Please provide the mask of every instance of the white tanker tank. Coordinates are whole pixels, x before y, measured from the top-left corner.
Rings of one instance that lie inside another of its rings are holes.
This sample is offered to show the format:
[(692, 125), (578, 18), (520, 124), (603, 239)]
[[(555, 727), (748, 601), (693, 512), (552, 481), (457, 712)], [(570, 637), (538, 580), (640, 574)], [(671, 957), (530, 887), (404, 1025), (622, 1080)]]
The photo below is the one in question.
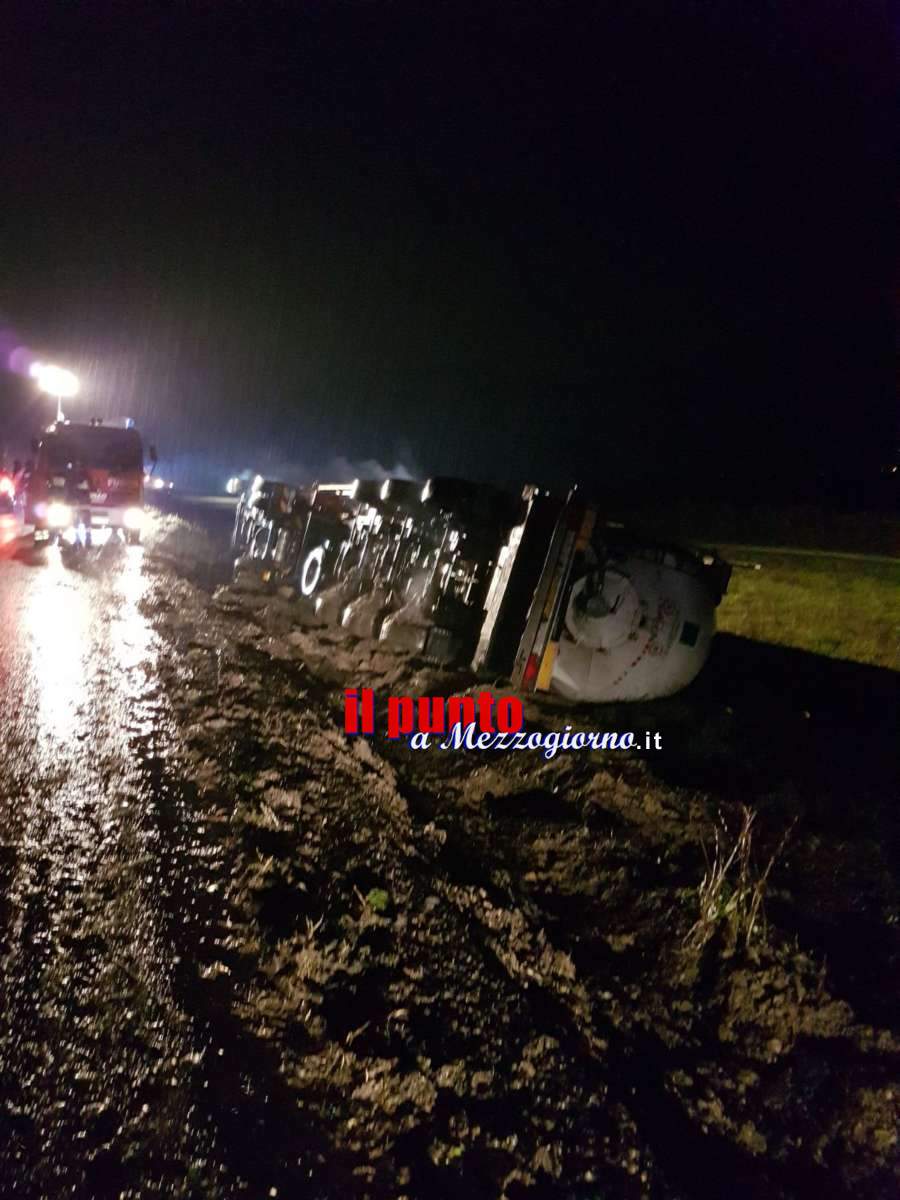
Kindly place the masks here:
[[(518, 592), (527, 596), (527, 616), (511, 614), (523, 631), (516, 649), (511, 674), (513, 685), (526, 690), (550, 691), (575, 701), (600, 702), (645, 700), (670, 695), (684, 688), (694, 679), (708, 658), (715, 629), (715, 611), (728, 585), (731, 568), (714, 553), (700, 553), (642, 538), (615, 524), (599, 525), (597, 508), (571, 498), (558, 514), (548, 539), (545, 528), (529, 555), (526, 525), (514, 531), (500, 557), (486, 605), (486, 620), (475, 659), (475, 666), (501, 666), (496, 651), (503, 648), (503, 626), (511, 616), (502, 612), (504, 598)], [(528, 519), (540, 518), (540, 499), (534, 498)], [(524, 589), (515, 580), (531, 573)], [(536, 570), (536, 554), (543, 559)]]
[(569, 591), (563, 627), (551, 673), (550, 690), (566, 697), (587, 701), (640, 700), (676, 693), (692, 681), (707, 660), (714, 634), (717, 598), (702, 575), (702, 563), (686, 552), (672, 549), (657, 550), (635, 544), (625, 556), (578, 578)]

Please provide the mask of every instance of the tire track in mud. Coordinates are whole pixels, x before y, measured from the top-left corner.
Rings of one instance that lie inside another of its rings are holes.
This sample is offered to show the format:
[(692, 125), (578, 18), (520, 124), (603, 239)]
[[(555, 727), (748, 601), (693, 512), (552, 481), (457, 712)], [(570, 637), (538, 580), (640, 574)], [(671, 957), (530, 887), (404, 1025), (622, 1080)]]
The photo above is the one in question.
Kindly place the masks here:
[[(227, 948), (232, 933), (226, 885), (234, 870), (235, 840), (226, 832), (227, 812), (216, 806), (223, 797), (193, 783), (179, 770), (179, 731), (172, 711), (166, 732), (136, 733), (131, 741), (152, 794), (169, 796), (169, 803), (151, 810), (159, 836), (163, 909), (173, 954), (172, 994), (191, 1023), (198, 1048), (192, 1055), (191, 1100), (216, 1132), (216, 1159), (211, 1181), (190, 1179), (185, 1195), (233, 1196), (317, 1195), (326, 1182), (341, 1185), (346, 1175), (338, 1162), (326, 1160), (330, 1144), (310, 1114), (301, 1112), (283, 1081), (274, 1058), (232, 1012), (228, 972), (217, 973), (225, 961), (240, 962)], [(148, 614), (171, 609), (165, 570), (141, 605)], [(196, 842), (198, 832), (204, 849), (186, 853), (185, 834)], [(191, 588), (181, 593), (203, 605), (205, 597)], [(169, 643), (176, 656), (184, 646), (183, 636)], [(222, 756), (236, 758), (235, 747)], [(172, 658), (160, 670), (165, 677)]]
[[(200, 874), (186, 872), (177, 840), (171, 842), (166, 863), (167, 886), (164, 895), (167, 930), (176, 954), (172, 994), (191, 1021), (200, 1050), (195, 1053), (196, 1071), (192, 1079), (193, 1097), (217, 1132), (218, 1178), (209, 1192), (210, 1196), (293, 1194), (298, 1185), (307, 1191), (321, 1185), (327, 1141), (298, 1112), (271, 1056), (232, 1014), (228, 996), (215, 974), (215, 965), (230, 957), (226, 947), (230, 923), (226, 904), (222, 900), (222, 880), (230, 875), (229, 846), (214, 841), (218, 859)], [(214, 816), (193, 786), (171, 771), (167, 759), (148, 757), (143, 761), (158, 790), (178, 792), (184, 807), (204, 820)]]

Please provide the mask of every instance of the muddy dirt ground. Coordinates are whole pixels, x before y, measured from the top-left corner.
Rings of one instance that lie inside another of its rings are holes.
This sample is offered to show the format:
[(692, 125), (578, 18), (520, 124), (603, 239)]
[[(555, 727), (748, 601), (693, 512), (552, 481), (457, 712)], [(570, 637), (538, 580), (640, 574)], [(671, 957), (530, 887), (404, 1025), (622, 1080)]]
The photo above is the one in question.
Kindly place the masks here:
[[(148, 614), (171, 651), (162, 671), (184, 747), (177, 765), (229, 871), (195, 971), (212, 1011), (233, 1030), (274, 1099), (240, 1135), (268, 1164), (276, 1195), (452, 1197), (893, 1197), (900, 1193), (900, 906), (898, 902), (896, 674), (721, 636), (699, 681), (680, 696), (653, 704), (572, 709), (551, 700), (526, 704), (528, 729), (660, 730), (662, 751), (571, 753), (546, 761), (537, 753), (413, 752), (402, 742), (345, 737), (341, 721), (344, 686), (372, 686), (378, 696), (455, 694), (482, 683), (341, 635), (302, 627), (293, 600), (254, 583), (201, 588), (181, 577), (158, 594)], [(714, 896), (701, 902), (701, 881), (726, 859), (749, 812), (751, 829)], [(763, 902), (750, 933), (748, 915), (754, 895)]]

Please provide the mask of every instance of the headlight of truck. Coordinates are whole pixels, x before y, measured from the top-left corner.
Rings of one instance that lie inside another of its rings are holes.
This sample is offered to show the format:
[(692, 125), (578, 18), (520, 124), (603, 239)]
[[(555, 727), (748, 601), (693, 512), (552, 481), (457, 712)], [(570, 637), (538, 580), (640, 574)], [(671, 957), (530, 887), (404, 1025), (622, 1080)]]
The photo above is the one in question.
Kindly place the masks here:
[(64, 528), (70, 526), (72, 522), (72, 512), (69, 506), (60, 502), (54, 501), (49, 504), (47, 508), (47, 522), (50, 527), (57, 528)]
[(142, 529), (144, 524), (144, 511), (136, 506), (125, 510), (123, 521), (125, 528), (131, 531), (137, 531)]

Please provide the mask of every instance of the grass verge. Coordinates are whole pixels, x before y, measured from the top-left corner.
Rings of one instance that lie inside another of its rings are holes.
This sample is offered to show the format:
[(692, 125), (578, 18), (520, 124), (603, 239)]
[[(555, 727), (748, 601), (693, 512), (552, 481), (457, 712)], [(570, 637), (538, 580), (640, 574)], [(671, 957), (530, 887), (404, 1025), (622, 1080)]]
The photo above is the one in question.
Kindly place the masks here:
[[(897, 670), (900, 666), (900, 563), (810, 555), (799, 556), (758, 549), (749, 556), (761, 569), (736, 568), (718, 613), (718, 629), (758, 641), (794, 647), (821, 655)], [(748, 559), (747, 551), (722, 545), (721, 553), (732, 561), (742, 562)]]

